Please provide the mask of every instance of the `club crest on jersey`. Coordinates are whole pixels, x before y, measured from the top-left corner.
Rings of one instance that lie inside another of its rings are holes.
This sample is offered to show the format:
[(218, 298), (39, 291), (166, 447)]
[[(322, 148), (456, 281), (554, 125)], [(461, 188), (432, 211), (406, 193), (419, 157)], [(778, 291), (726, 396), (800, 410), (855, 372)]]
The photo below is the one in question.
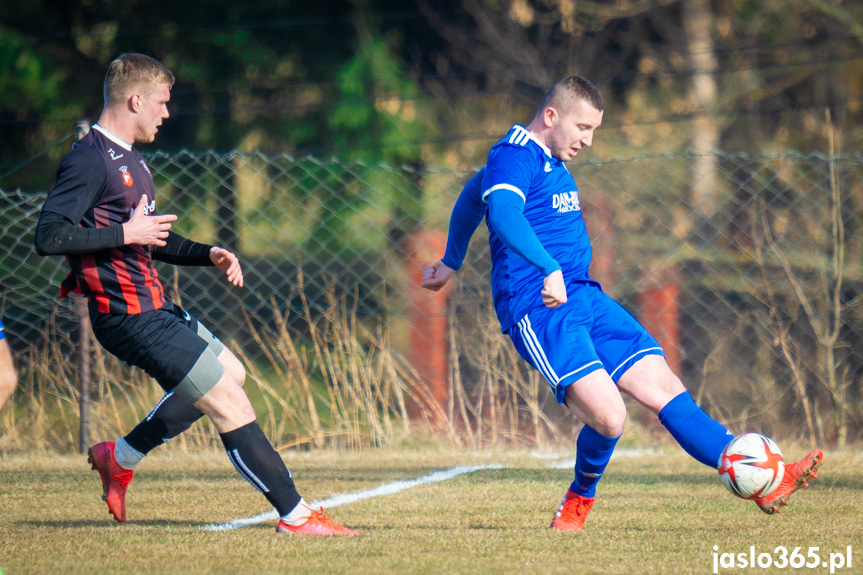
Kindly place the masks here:
[(112, 160), (116, 160), (121, 158), (125, 155), (121, 153), (122, 154), (117, 155), (113, 148), (108, 148), (108, 152), (110, 155)]
[(134, 181), (131, 174), (129, 172), (127, 166), (124, 165), (119, 168), (119, 170), (122, 174), (123, 184), (130, 187), (134, 185)]
[[(139, 206), (142, 210), (145, 216), (150, 214), (154, 212), (156, 208), (156, 203), (155, 198), (148, 203), (142, 205), (139, 201)], [(135, 211), (134, 207), (130, 209), (130, 220)]]
[(577, 191), (572, 191), (567, 193), (561, 193), (553, 195), (553, 209), (557, 210), (558, 213), (566, 213), (574, 211), (580, 211), (580, 205)]

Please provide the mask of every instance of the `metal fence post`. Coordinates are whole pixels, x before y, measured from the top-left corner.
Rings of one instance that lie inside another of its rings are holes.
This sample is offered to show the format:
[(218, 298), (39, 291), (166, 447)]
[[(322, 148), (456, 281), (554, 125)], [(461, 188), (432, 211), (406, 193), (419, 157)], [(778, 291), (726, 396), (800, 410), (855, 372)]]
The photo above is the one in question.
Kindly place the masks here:
[(90, 399), (90, 351), (89, 320), (86, 299), (80, 296), (77, 303), (77, 309), (79, 329), (78, 345), (79, 363), (79, 453), (85, 453), (89, 447), (90, 439), (90, 411), (89, 407)]
[[(90, 351), (89, 318), (86, 298), (80, 297), (76, 307), (78, 318), (79, 331), (78, 342), (79, 367), (78, 371), (79, 381), (79, 453), (85, 453), (88, 449), (90, 442), (90, 385), (91, 381), (90, 360)], [(83, 118), (78, 120), (76, 127), (77, 140), (81, 139), (90, 132), (90, 124), (88, 120)]]

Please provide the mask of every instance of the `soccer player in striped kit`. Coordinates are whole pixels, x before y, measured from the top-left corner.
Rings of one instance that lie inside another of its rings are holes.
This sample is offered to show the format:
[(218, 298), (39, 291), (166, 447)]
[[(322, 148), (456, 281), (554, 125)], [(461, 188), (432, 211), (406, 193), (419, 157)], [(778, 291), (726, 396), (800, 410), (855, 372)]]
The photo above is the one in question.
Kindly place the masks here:
[(136, 142), (152, 142), (162, 122), (169, 117), (167, 106), (175, 76), (157, 60), (141, 54), (123, 54), (109, 65), (104, 84), (105, 107), (96, 125), (61, 161), (55, 185), (42, 208), (34, 241), (39, 254), (65, 254), (72, 270), (61, 288), (62, 295), (74, 290), (87, 296), (93, 331), (103, 347), (122, 360), (147, 372), (168, 392), (151, 413), (123, 439), (96, 444), (89, 450), (89, 461), (100, 474), (109, 511), (119, 523), (126, 520), (125, 495), (136, 466), (150, 450), (187, 429), (205, 414), (218, 430), (230, 460), (240, 474), (265, 496), (281, 515), (276, 532), (327, 535), (356, 535), (318, 510), (311, 509), (297, 492), (289, 471), (260, 428), (243, 386), (246, 374), (242, 363), (203, 325), (178, 306), (167, 300), (153, 264), (154, 259), (177, 265), (216, 266), (234, 286), (243, 287), (243, 273), (236, 255), (223, 248), (194, 242), (171, 231), (171, 224), (178, 216), (158, 213), (153, 179), (144, 159), (132, 145)]
[[(723, 449), (732, 438), (731, 433), (697, 406), (676, 375), (669, 369), (660, 345), (627, 311), (603, 292), (599, 284), (588, 276), (592, 250), (582, 216), (576, 184), (565, 163), (590, 144), (603, 119), (604, 99), (594, 83), (574, 75), (557, 83), (547, 92), (532, 122), (526, 127), (516, 125), (490, 150), (486, 165), (465, 186), (452, 211), (446, 252), (441, 260), (425, 268), (421, 286), (435, 291), (441, 289), (463, 262), (471, 236), (484, 217), (488, 226), (492, 266), (491, 281), (495, 308), (503, 333), (507, 333), (520, 355), (546, 378), (558, 402), (566, 405), (584, 425), (578, 437), (575, 477), (551, 523), (552, 529), (580, 531), (593, 504), (597, 486), (624, 427), (626, 412), (621, 392), (625, 392), (654, 412), (687, 453), (716, 470)], [(764, 512), (773, 513), (785, 506), (789, 494), (815, 475), (824, 455), (816, 449), (800, 462), (786, 466), (784, 480), (771, 495), (755, 501)]]

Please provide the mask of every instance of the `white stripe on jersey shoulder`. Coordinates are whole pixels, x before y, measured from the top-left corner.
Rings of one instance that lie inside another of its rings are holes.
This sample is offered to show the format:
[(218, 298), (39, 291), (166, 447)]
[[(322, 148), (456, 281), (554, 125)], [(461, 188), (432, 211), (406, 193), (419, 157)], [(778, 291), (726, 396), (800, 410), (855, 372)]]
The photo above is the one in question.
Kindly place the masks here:
[(514, 126), (512, 133), (508, 141), (512, 144), (522, 146), (530, 140), (529, 132), (525, 129), (519, 126)]
[(527, 142), (532, 141), (542, 149), (548, 157), (552, 157), (552, 155), (549, 148), (535, 137), (534, 134), (525, 128), (519, 125), (514, 125), (511, 129), (511, 134), (507, 141), (510, 143), (516, 145), (524, 146)]
[(493, 186), (482, 193), (482, 200), (487, 203), (487, 197), (490, 193), (499, 189), (504, 189), (509, 190), (517, 194), (521, 197), (524, 202), (526, 202), (526, 198), (524, 193), (517, 187), (509, 184), (502, 184), (504, 183)]
[(119, 138), (99, 125), (95, 124), (91, 127), (100, 132), (107, 138), (122, 147), (128, 151), (131, 151), (133, 146), (123, 141)]

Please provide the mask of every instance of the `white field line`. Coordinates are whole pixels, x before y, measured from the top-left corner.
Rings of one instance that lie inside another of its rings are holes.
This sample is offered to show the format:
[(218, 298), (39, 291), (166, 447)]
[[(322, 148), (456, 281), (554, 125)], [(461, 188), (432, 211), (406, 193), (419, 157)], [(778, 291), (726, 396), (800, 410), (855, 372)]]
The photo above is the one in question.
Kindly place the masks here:
[[(400, 480), (380, 485), (374, 488), (358, 492), (338, 494), (323, 500), (310, 503), (311, 507), (315, 508), (319, 507), (330, 508), (352, 503), (366, 499), (399, 493), (399, 492), (419, 486), (445, 481), (461, 475), (487, 469), (499, 469), (503, 467), (500, 463), (474, 466), (459, 466), (448, 469), (436, 471), (424, 476), (407, 480)], [(213, 531), (224, 531), (278, 519), (278, 513), (274, 509), (255, 516), (235, 520), (223, 523), (204, 525), (202, 529)]]

